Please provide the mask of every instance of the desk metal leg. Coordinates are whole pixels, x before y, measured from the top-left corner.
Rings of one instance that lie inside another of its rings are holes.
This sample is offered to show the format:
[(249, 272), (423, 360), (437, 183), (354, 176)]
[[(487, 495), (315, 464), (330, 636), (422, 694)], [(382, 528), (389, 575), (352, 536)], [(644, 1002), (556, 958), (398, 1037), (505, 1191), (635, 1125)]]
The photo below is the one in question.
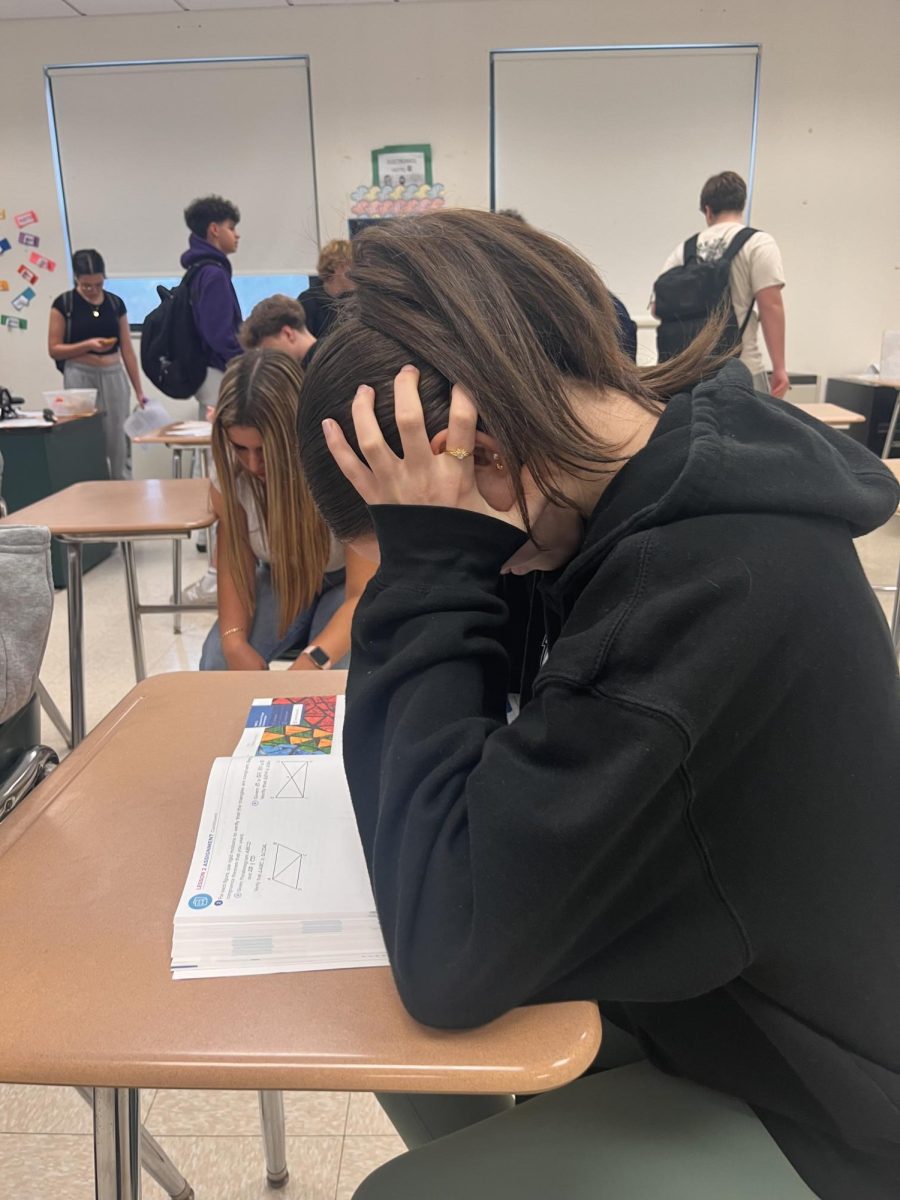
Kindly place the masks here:
[(47, 690), (39, 678), (37, 685), (37, 691), (41, 706), (70, 749), (73, 745), (71, 733), (59, 709)]
[[(140, 1129), (140, 1155), (141, 1165), (168, 1195), (173, 1200), (194, 1200), (194, 1191), (168, 1157), (160, 1145), (142, 1125)], [(93, 1089), (79, 1086), (75, 1089), (89, 1105), (93, 1106)]]
[(281, 1188), (288, 1182), (289, 1172), (286, 1163), (286, 1152), (283, 1096), (281, 1090), (260, 1090), (258, 1094), (268, 1183), (271, 1188)]
[(72, 746), (77, 746), (85, 735), (85, 702), (83, 656), (83, 606), (82, 545), (77, 542), (66, 542), (68, 576), (67, 589), (71, 722)]
[[(173, 602), (176, 606), (181, 604), (182, 596), (182, 584), (181, 580), (182, 562), (181, 539), (175, 539), (172, 543), (173, 565)], [(172, 477), (179, 480), (182, 476), (182, 447), (172, 446)], [(176, 634), (180, 634), (182, 628), (180, 611), (173, 614), (173, 629)]]
[(141, 681), (146, 678), (146, 673), (137, 580), (134, 555), (134, 545), (132, 541), (122, 541), (121, 546), (124, 560), (130, 624), (136, 680)]
[(139, 1090), (128, 1088), (94, 1088), (93, 1100), (95, 1200), (141, 1200), (141, 1179), (139, 1157)]

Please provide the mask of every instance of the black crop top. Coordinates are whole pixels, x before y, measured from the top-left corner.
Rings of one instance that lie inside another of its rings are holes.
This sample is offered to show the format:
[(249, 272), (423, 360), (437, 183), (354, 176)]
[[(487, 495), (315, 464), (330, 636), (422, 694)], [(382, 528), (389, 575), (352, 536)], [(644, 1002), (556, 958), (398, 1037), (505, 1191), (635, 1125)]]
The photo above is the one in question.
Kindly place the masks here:
[(126, 314), (126, 306), (120, 297), (108, 292), (104, 293), (103, 301), (98, 305), (88, 303), (75, 289), (57, 296), (51, 307), (61, 313), (66, 323), (63, 339), (65, 344), (73, 344), (97, 337), (113, 338), (113, 342), (103, 351), (86, 351), (86, 353), (100, 356), (117, 352), (120, 348), (119, 329), (120, 318)]

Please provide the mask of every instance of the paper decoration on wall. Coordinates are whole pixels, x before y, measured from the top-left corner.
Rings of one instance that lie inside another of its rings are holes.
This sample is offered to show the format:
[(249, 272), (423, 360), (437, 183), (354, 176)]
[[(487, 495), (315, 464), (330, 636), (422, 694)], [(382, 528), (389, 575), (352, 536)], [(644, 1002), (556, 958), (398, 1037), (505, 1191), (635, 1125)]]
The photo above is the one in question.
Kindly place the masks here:
[(11, 249), (11, 245), (8, 239), (2, 238), (0, 241), (0, 257)]
[(40, 240), (39, 236), (28, 232), (20, 232), (18, 236), (19, 243), (27, 247), (36, 247), (40, 245)]
[(14, 220), (17, 227), (21, 229), (27, 226), (38, 222), (38, 218), (36, 214), (33, 210), (29, 210), (15, 215)]
[(433, 185), (431, 144), (386, 145), (372, 151), (372, 185), (384, 187)]
[(8, 281), (0, 279), (0, 292), (5, 292), (9, 291), (9, 285)]
[(49, 259), (33, 251), (29, 258), (30, 263), (39, 269), (53, 272), (56, 267), (55, 261)]
[(4, 208), (0, 208), (0, 220), (5, 220), (6, 218), (6, 211)]
[(3, 313), (0, 317), (0, 326), (6, 326), (8, 330), (26, 330), (28, 326), (27, 320), (20, 317), (10, 316)]
[(444, 184), (404, 184), (393, 187), (361, 185), (350, 194), (352, 214), (357, 217), (380, 218), (420, 214), (436, 210), (445, 207)]
[(39, 276), (22, 263), (17, 270), (19, 275), (24, 279), (27, 284), (32, 285), (37, 283)]
[(32, 287), (27, 287), (18, 295), (11, 302), (14, 309), (18, 311), (26, 307), (35, 299), (36, 294)]

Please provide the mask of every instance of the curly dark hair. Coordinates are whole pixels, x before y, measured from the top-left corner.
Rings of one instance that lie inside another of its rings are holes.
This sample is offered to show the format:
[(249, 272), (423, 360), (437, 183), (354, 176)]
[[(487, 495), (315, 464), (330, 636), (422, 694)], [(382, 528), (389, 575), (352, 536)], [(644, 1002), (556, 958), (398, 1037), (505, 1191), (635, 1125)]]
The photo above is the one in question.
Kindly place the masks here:
[(206, 239), (210, 224), (223, 222), (230, 219), (236, 224), (240, 221), (240, 210), (231, 202), (218, 195), (211, 195), (193, 200), (184, 211), (184, 217), (189, 230), (198, 237)]

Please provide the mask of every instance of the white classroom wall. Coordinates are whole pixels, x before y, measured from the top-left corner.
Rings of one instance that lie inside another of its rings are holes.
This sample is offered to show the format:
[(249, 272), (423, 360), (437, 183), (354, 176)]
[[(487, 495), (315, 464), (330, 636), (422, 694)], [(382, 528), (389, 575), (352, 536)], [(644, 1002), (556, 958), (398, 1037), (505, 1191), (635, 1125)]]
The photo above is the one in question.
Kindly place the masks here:
[[(900, 158), (896, 150), (900, 136), (900, 4), (895, 0), (753, 0), (739, 5), (675, 0), (629, 0), (628, 5), (596, 0), (438, 0), (429, 3), (353, 4), (170, 15), (0, 22), (0, 206), (10, 213), (33, 207), (40, 216), (41, 253), (61, 261), (63, 246), (51, 157), (42, 66), (54, 63), (304, 52), (310, 56), (322, 239), (345, 234), (351, 189), (369, 180), (371, 148), (390, 143), (431, 142), (437, 180), (444, 183), (451, 204), (487, 207), (489, 194), (488, 52), (494, 48), (599, 44), (761, 41), (763, 48), (754, 224), (775, 234), (787, 264), (788, 368), (825, 374), (859, 370), (878, 357), (882, 329), (900, 325)], [(25, 333), (0, 333), (0, 382), (34, 402), (42, 388), (55, 386), (58, 374), (45, 355), (48, 304), (65, 283), (61, 266), (51, 288), (43, 281)], [(115, 148), (103, 143), (103, 109), (97, 112), (97, 171), (115, 170)], [(178, 222), (186, 198), (172, 179), (172, 220)], [(184, 137), (191, 115), (173, 113), (173, 133)], [(684, 213), (685, 236), (696, 226), (698, 213)], [(641, 150), (623, 146), (619, 169)], [(202, 154), (203, 129), (189, 131)], [(291, 128), (284, 127), (285, 154), (291, 154)], [(259, 180), (270, 191), (277, 203), (277, 181)], [(647, 96), (647, 106), (664, 105), (667, 97)], [(710, 96), (709, 121), (715, 121), (715, 96)], [(661, 261), (672, 247), (659, 245)]]

